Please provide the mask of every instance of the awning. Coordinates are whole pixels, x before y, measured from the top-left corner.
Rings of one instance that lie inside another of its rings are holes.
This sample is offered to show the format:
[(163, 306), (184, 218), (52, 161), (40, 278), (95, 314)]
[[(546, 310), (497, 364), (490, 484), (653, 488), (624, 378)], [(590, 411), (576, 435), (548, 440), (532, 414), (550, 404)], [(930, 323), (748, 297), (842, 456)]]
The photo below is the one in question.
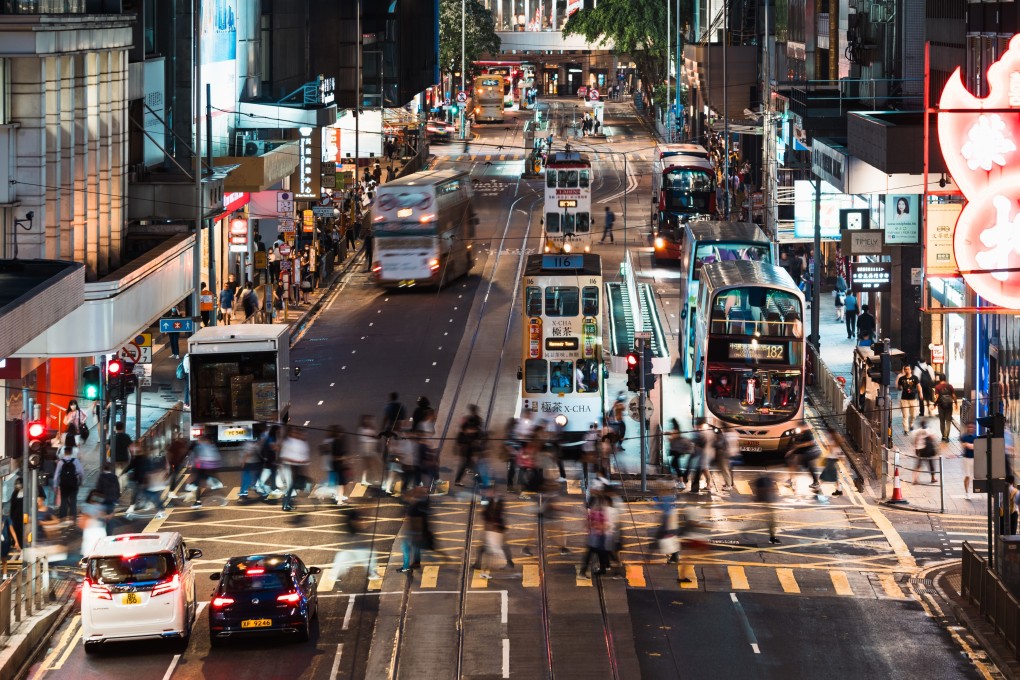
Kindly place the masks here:
[(234, 164), (238, 166), (227, 177), (223, 187), (226, 192), (255, 192), (267, 190), (294, 172), (298, 164), (298, 140), (285, 143), (262, 155), (246, 157), (221, 157), (215, 159), (216, 164)]
[[(43, 260), (0, 260), (0, 327), (3, 331), (0, 335), (0, 361), (10, 356), (24, 345), (35, 339), (83, 304), (85, 296), (85, 272), (83, 263)], [(82, 328), (71, 332), (71, 337), (80, 337)]]

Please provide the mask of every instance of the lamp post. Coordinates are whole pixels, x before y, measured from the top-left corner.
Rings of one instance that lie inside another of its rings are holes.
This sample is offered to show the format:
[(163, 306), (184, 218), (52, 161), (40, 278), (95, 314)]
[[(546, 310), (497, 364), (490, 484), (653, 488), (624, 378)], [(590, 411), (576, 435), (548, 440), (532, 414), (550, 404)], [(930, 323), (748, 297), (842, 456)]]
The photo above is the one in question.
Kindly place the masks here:
[(27, 231), (31, 231), (33, 225), (34, 211), (28, 211), (25, 216), (25, 218), (20, 220), (16, 218), (13, 221), (14, 227), (12, 231), (12, 236), (13, 258), (15, 261), (18, 257), (17, 229), (21, 228)]
[[(465, 83), (466, 74), (465, 67), (466, 43), (466, 0), (462, 0), (462, 21), (461, 32), (462, 42), (461, 75), (461, 92), (466, 92)], [(459, 112), (460, 136), (462, 140), (466, 138), (466, 132), (465, 125), (466, 117), (465, 106), (462, 104), (458, 106)]]

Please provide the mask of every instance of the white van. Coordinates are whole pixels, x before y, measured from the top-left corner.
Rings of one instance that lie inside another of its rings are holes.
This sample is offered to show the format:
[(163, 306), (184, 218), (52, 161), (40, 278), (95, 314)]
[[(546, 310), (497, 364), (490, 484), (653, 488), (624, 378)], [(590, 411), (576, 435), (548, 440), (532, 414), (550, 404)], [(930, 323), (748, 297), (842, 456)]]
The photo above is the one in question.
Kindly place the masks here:
[(195, 581), (192, 560), (202, 555), (201, 550), (187, 549), (180, 534), (175, 532), (114, 535), (101, 539), (90, 553), (82, 558), (85, 575), (81, 595), (81, 613), (82, 637), (86, 653), (91, 653), (106, 641), (164, 638), (178, 641), (185, 648), (196, 616)]

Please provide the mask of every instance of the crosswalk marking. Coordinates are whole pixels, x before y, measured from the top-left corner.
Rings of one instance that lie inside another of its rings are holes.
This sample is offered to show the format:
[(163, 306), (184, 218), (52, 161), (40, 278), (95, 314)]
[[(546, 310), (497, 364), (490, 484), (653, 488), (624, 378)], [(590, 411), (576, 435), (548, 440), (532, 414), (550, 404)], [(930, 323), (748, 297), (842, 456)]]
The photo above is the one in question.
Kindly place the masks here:
[(522, 572), (522, 586), (526, 588), (538, 587), (540, 583), (539, 569), (538, 565), (524, 565)]
[(849, 581), (845, 572), (836, 570), (830, 571), (830, 576), (837, 595), (846, 595), (851, 596), (854, 594), (852, 589), (850, 586)]
[(626, 577), (628, 586), (636, 588), (642, 588), (646, 586), (646, 582), (643, 565), (637, 564), (626, 564)]
[(776, 573), (784, 592), (791, 593), (801, 593), (800, 588), (797, 582), (792, 569), (786, 568), (776, 568)]
[(749, 590), (750, 587), (744, 568), (739, 566), (729, 566), (727, 569), (731, 584), (731, 588), (735, 590)]
[(752, 490), (749, 482), (745, 480), (735, 480), (734, 486), (737, 492), (742, 495), (754, 495)]
[(783, 497), (795, 497), (796, 495), (795, 491), (785, 484), (779, 484), (778, 487), (779, 491), (779, 495)]
[(364, 496), (368, 488), (365, 484), (357, 483), (353, 489), (349, 497), (352, 498), (360, 498)]
[(883, 587), (884, 592), (890, 597), (898, 599), (902, 599), (905, 597), (902, 591), (896, 581), (894, 575), (890, 574), (879, 574), (879, 580)]
[(577, 495), (582, 493), (581, 481), (578, 479), (569, 479), (567, 482), (567, 493), (570, 494)]
[[(690, 572), (690, 582), (681, 582), (680, 585), (682, 589), (699, 589), (699, 582), (695, 570), (691, 569)], [(683, 566), (678, 566), (678, 574), (680, 579), (683, 579), (685, 575)]]
[(383, 579), (377, 576), (373, 578), (369, 578), (368, 582), (367, 591), (371, 592), (374, 591), (381, 591)]
[(240, 491), (240, 487), (233, 487), (226, 496), (226, 501), (234, 501), (238, 500), (239, 495)]
[(336, 579), (336, 570), (332, 567), (328, 567), (323, 569), (317, 588), (319, 592), (329, 592), (333, 590)]
[(575, 583), (577, 586), (584, 587), (592, 587), (592, 582), (590, 577), (586, 577), (581, 575), (581, 568), (579, 565), (575, 565), (576, 574)]
[(474, 569), (472, 572), (471, 589), (483, 589), (488, 587), (488, 579), (481, 576), (483, 572), (480, 570)]
[(427, 566), (423, 568), (420, 587), (433, 589), (436, 588), (439, 571), (439, 566)]

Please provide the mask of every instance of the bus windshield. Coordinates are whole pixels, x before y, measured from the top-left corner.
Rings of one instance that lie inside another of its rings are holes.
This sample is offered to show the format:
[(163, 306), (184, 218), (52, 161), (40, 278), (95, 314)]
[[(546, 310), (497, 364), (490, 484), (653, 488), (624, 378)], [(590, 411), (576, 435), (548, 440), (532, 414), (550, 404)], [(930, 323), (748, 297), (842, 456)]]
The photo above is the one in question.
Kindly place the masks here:
[(800, 408), (802, 378), (800, 369), (762, 370), (726, 367), (710, 369), (707, 376), (706, 388), (706, 406), (720, 419), (738, 425), (767, 425), (780, 423), (793, 418)]
[(696, 248), (694, 266), (692, 276), (693, 280), (700, 280), (700, 271), (703, 265), (722, 261), (741, 260), (759, 261), (768, 262), (770, 258), (770, 246), (766, 244), (739, 244), (699, 243)]
[(711, 200), (714, 189), (712, 177), (707, 170), (683, 168), (673, 168), (663, 173), (662, 184), (664, 203), (663, 209), (671, 211), (708, 212), (711, 207)]
[(712, 307), (710, 321), (710, 335), (753, 336), (757, 338), (803, 338), (803, 315), (799, 298), (793, 292), (762, 287), (749, 287), (725, 290), (716, 295)]

